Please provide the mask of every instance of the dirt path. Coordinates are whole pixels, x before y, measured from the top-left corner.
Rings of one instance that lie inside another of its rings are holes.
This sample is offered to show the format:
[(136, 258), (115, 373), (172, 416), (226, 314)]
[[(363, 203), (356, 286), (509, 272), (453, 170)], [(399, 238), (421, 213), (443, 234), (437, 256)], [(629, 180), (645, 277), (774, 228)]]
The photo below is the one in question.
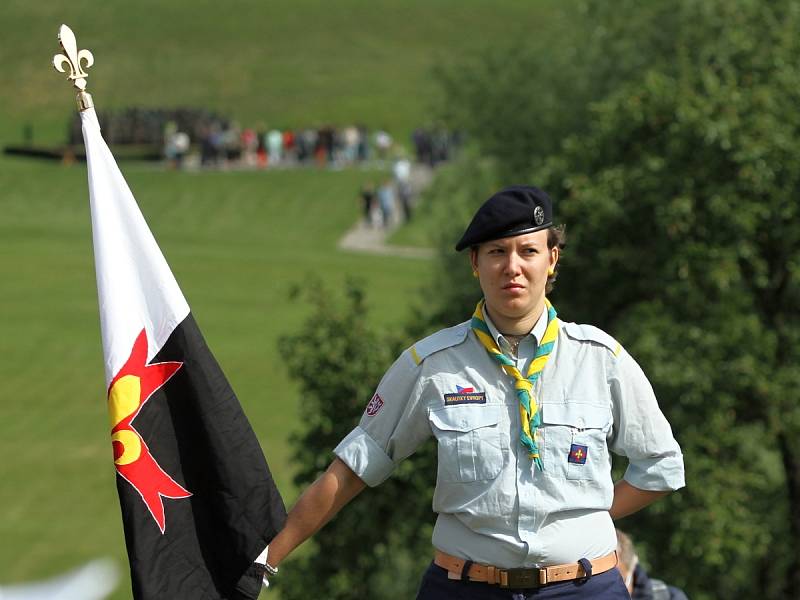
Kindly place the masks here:
[[(386, 241), (388, 237), (399, 225), (395, 220), (387, 227), (369, 225), (363, 220), (359, 220), (341, 239), (338, 244), (339, 248), (350, 251), (418, 259), (430, 259), (434, 257), (436, 251), (431, 248), (408, 247), (387, 245)], [(432, 180), (433, 172), (431, 168), (423, 165), (413, 164), (411, 172), (412, 204), (415, 203), (421, 192)]]

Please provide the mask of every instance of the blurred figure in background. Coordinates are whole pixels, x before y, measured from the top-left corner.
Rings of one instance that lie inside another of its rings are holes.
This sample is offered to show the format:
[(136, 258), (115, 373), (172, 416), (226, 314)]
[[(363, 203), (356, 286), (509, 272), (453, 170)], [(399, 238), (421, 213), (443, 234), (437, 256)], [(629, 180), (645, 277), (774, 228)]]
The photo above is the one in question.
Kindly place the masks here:
[(174, 168), (176, 152), (174, 141), (174, 137), (177, 132), (177, 124), (173, 121), (168, 121), (165, 126), (163, 135), (164, 145), (164, 156), (168, 167)]
[(301, 162), (306, 162), (312, 159), (317, 145), (317, 130), (313, 128), (305, 128), (300, 134), (298, 141), (298, 160)]
[(254, 129), (247, 127), (242, 130), (241, 135), (242, 161), (245, 166), (250, 167), (255, 167), (257, 164), (257, 151), (259, 144), (256, 131)]
[(177, 123), (170, 121), (165, 125), (164, 140), (164, 154), (168, 168), (175, 169), (181, 169), (183, 165), (183, 161), (190, 147), (190, 139), (187, 133), (179, 131)]
[(381, 129), (374, 134), (374, 142), (377, 155), (379, 160), (383, 161), (387, 159), (388, 155), (393, 143), (393, 139), (389, 133)]
[(283, 159), (284, 163), (293, 163), (297, 161), (296, 152), (296, 146), (295, 142), (296, 140), (294, 132), (290, 129), (283, 130)]
[(325, 166), (331, 164), (334, 159), (335, 131), (333, 127), (328, 124), (318, 129), (317, 136), (317, 148), (315, 154), (319, 166)]
[(360, 135), (357, 127), (353, 125), (347, 127), (342, 131), (344, 149), (343, 147), (344, 160), (346, 164), (351, 164), (356, 161), (358, 154), (358, 148), (360, 139)]
[(660, 580), (650, 578), (639, 562), (632, 540), (627, 534), (617, 529), (616, 531), (618, 543), (617, 551), (618, 555), (618, 568), (625, 582), (626, 587), (631, 595), (632, 600), (689, 600), (683, 591)]
[(357, 161), (362, 162), (368, 160), (369, 156), (368, 131), (366, 125), (360, 124), (356, 126), (358, 133), (357, 156)]
[(416, 128), (412, 135), (412, 140), (415, 148), (416, 160), (418, 163), (425, 164), (430, 166), (434, 165), (431, 141), (430, 135), (426, 129), (422, 128)]
[(226, 168), (232, 163), (238, 162), (241, 157), (242, 150), (241, 145), (241, 129), (237, 121), (233, 121), (226, 126), (221, 132), (220, 139), (220, 147), (222, 159), (222, 167)]
[(371, 226), (375, 225), (376, 196), (374, 183), (371, 181), (367, 181), (361, 186), (360, 194), (364, 219), (366, 225)]
[(256, 138), (257, 142), (256, 153), (257, 167), (262, 168), (267, 167), (266, 133), (264, 123), (259, 123), (256, 133)]
[(406, 157), (404, 152), (400, 152), (393, 166), (393, 175), (395, 180), (400, 207), (403, 213), (404, 222), (408, 222), (411, 217), (411, 163)]
[(268, 155), (268, 164), (273, 167), (278, 165), (282, 162), (283, 140), (283, 136), (280, 130), (274, 128), (267, 133), (266, 143)]
[(389, 178), (382, 183), (377, 192), (381, 218), (381, 224), (385, 229), (391, 226), (395, 210), (395, 195), (393, 181)]

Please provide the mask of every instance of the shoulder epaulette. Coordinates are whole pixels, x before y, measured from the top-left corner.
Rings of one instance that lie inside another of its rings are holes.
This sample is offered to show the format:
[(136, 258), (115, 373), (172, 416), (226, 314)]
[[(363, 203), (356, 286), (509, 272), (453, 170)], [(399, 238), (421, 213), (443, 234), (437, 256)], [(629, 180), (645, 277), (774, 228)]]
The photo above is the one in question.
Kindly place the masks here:
[(417, 342), (412, 346), (408, 350), (411, 357), (418, 366), (429, 356), (439, 351), (459, 344), (465, 340), (470, 327), (468, 321), (455, 326), (441, 330)]
[(577, 340), (595, 342), (609, 349), (615, 356), (619, 356), (622, 350), (621, 345), (611, 336), (597, 327), (591, 325), (561, 322), (561, 329), (571, 338)]

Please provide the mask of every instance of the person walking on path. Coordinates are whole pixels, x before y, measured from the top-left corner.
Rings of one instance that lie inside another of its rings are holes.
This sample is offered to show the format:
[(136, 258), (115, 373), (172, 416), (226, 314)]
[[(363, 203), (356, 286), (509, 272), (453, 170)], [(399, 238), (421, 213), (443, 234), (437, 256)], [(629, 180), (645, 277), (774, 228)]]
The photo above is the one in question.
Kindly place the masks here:
[(364, 222), (368, 226), (374, 226), (374, 217), (376, 202), (376, 194), (374, 185), (370, 180), (362, 185), (360, 192)]
[(393, 183), (391, 179), (385, 179), (378, 189), (377, 194), (381, 217), (381, 223), (384, 229), (390, 228), (393, 224), (393, 220), (395, 216), (395, 193)]
[[(486, 201), (476, 213), (455, 249), (469, 252), (469, 262), (484, 297), (466, 321), (420, 340), (404, 351), (384, 375), (357, 426), (336, 446), (333, 463), (302, 495), (291, 511), (285, 526), (262, 555), (268, 577), (277, 575), (277, 567), (292, 550), (312, 535), (368, 486), (377, 486), (426, 439), (434, 438), (439, 448), (433, 509), (438, 515), (433, 534), (434, 560), (423, 576), (417, 600), (562, 599), (627, 600), (629, 596), (617, 566), (615, 520), (635, 512), (685, 483), (682, 452), (641, 368), (613, 337), (595, 327), (562, 321), (547, 296), (554, 285), (564, 241), (563, 228), (553, 226), (551, 199), (541, 190), (529, 185), (502, 189)], [(611, 452), (627, 457), (629, 464), (623, 478), (615, 483), (611, 479)]]
[(403, 221), (406, 222), (410, 221), (411, 215), (411, 172), (412, 168), (411, 163), (405, 156), (401, 155), (395, 162), (393, 166), (393, 174), (397, 191), (398, 200), (403, 214)]

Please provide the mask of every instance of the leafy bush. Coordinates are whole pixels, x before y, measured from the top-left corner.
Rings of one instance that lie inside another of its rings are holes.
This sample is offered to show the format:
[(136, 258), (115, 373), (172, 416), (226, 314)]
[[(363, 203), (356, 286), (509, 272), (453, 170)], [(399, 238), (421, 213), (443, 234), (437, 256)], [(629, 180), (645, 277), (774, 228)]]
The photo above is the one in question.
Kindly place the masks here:
[[(391, 478), (376, 489), (367, 489), (316, 535), (308, 552), (304, 552), (275, 580), (285, 600), (305, 600), (310, 590), (319, 591), (332, 600), (391, 599), (413, 597), (421, 574), (432, 556), (430, 537), (432, 530), (432, 484), (435, 478), (435, 457), (430, 445), (400, 465)], [(332, 450), (356, 425), (384, 372), (403, 348), (405, 340), (378, 332), (366, 319), (367, 308), (362, 284), (350, 280), (346, 285), (343, 303), (322, 285), (313, 286), (309, 295), (314, 308), (313, 314), (298, 333), (283, 339), (280, 345), (293, 378), (300, 383), (306, 428), (292, 441), (299, 470), (294, 482), (302, 488), (313, 482), (333, 459)]]

